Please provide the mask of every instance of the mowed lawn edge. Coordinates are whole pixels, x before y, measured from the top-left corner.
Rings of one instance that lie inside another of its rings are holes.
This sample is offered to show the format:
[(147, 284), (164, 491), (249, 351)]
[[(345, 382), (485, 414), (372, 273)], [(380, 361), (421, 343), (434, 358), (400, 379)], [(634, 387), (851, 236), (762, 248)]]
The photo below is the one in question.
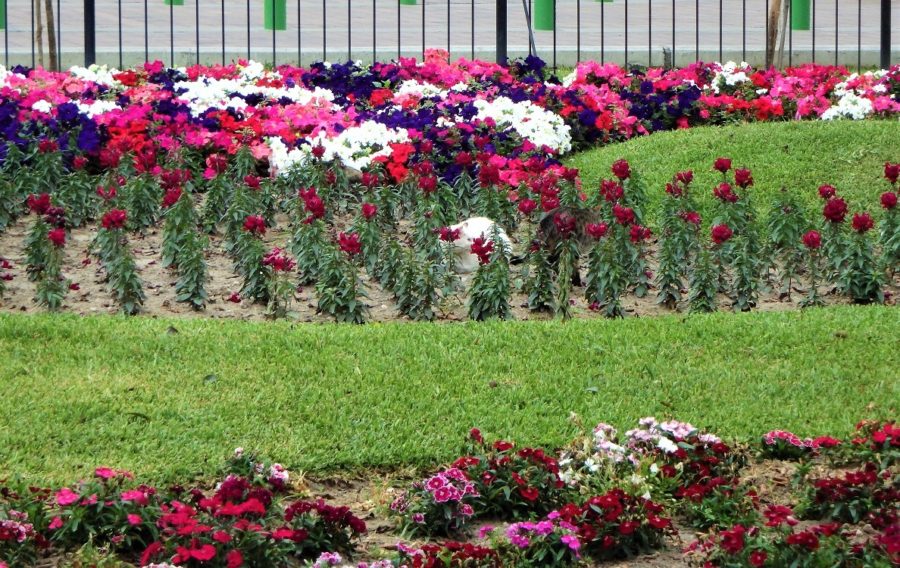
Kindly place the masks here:
[(35, 482), (68, 483), (102, 465), (133, 470), (142, 479), (159, 482), (211, 476), (236, 446), (255, 449), (286, 466), (322, 475), (344, 471), (426, 465), (453, 458), (471, 426), (525, 444), (558, 447), (577, 434), (572, 412), (589, 428), (601, 420), (626, 429), (646, 414), (689, 421), (732, 439), (750, 439), (779, 427), (804, 435), (846, 435), (859, 418), (897, 417), (900, 312), (894, 307), (847, 307), (775, 313), (721, 314), (601, 321), (422, 324), (320, 325), (193, 319), (0, 315), (0, 477), (19, 474)]

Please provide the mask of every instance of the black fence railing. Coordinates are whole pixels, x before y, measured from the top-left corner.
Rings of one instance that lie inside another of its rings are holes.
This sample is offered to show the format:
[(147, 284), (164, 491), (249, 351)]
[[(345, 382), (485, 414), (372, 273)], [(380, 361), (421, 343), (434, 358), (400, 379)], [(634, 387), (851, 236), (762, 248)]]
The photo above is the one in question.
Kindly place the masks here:
[(900, 60), (899, 26), (893, 21), (900, 13), (890, 0), (47, 0), (0, 0), (5, 66), (19, 64), (59, 68), (96, 62), (123, 67), (158, 58), (171, 65), (224, 63), (244, 57), (275, 63), (354, 59), (370, 60), (423, 55), (427, 48), (445, 49), (451, 55), (504, 61), (509, 57), (537, 54), (557, 68), (588, 59), (630, 64), (677, 66), (700, 60), (741, 60), (756, 64), (793, 65), (809, 61), (861, 67), (886, 67)]

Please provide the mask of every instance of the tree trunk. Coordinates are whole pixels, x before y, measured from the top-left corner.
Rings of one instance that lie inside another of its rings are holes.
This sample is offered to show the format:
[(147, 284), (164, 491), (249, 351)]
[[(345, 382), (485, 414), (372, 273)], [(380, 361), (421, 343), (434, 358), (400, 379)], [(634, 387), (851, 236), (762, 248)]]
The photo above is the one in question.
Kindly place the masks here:
[(784, 42), (786, 31), (787, 19), (789, 11), (788, 4), (791, 0), (773, 0), (768, 17), (768, 36), (766, 58), (766, 66), (770, 67), (774, 65), (780, 67), (783, 58)]
[(45, 0), (48, 40), (48, 45), (50, 68), (56, 71), (60, 71), (60, 63), (58, 59), (56, 29), (56, 24), (54, 15), (53, 0)]
[(34, 41), (38, 56), (38, 64), (40, 67), (44, 67), (43, 35), (43, 17), (41, 9), (40, 0), (33, 0), (32, 5), (36, 18), (35, 35)]

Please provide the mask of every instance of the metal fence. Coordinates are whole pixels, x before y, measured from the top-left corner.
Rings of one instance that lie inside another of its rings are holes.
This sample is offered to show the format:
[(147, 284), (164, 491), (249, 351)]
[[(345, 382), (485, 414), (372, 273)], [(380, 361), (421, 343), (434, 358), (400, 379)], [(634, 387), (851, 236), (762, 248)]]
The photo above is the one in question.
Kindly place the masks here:
[[(446, 49), (450, 55), (499, 60), (535, 53), (555, 66), (586, 60), (648, 65), (682, 65), (699, 60), (740, 60), (759, 65), (768, 62), (792, 65), (804, 62), (832, 63), (858, 67), (887, 66), (900, 60), (896, 19), (900, 10), (886, 0), (45, 0), (0, 0), (5, 64), (64, 68), (76, 64), (102, 63), (122, 67), (158, 58), (171, 65), (223, 63), (244, 57), (275, 63), (353, 59), (370, 60), (422, 55), (428, 47)], [(788, 7), (783, 20), (769, 18), (770, 11), (781, 1)]]

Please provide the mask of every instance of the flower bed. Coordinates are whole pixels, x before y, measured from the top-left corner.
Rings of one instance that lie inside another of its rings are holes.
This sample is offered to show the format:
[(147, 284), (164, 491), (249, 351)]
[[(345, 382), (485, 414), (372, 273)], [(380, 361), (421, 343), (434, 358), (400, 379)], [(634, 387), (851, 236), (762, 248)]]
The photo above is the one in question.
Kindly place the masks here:
[[(355, 557), (363, 567), (568, 565), (631, 557), (641, 566), (641, 555), (666, 549), (672, 564), (713, 566), (816, 566), (823, 562), (845, 566), (888, 566), (900, 559), (897, 509), (900, 495), (896, 473), (900, 433), (893, 423), (861, 422), (851, 437), (822, 444), (800, 458), (789, 493), (770, 491), (777, 471), (788, 463), (764, 457), (775, 439), (794, 440), (786, 435), (767, 436), (755, 447), (724, 443), (716, 436), (685, 423), (647, 418), (621, 437), (605, 423), (559, 451), (519, 447), (508, 441), (485, 442), (481, 433), (473, 429), (463, 457), (406, 490), (372, 491), (371, 498), (384, 503), (383, 509), (364, 504), (370, 497), (357, 497), (354, 509), (308, 498), (309, 491), (280, 465), (265, 462), (239, 448), (227, 462), (221, 482), (211, 489), (181, 487), (159, 488), (135, 482), (132, 474), (106, 467), (97, 468), (90, 479), (63, 488), (43, 489), (12, 481), (0, 485), (0, 566), (19, 566), (60, 554), (82, 554), (87, 543), (103, 555), (147, 566), (252, 566), (295, 565), (336, 566)], [(766, 474), (753, 481), (754, 495), (737, 523), (731, 506), (746, 494), (744, 475), (749, 468)], [(692, 488), (714, 482), (727, 474), (731, 491), (725, 494), (695, 493)], [(698, 508), (707, 509), (709, 526), (696, 538), (688, 536)], [(370, 541), (364, 517), (393, 534)], [(403, 542), (413, 532), (457, 539)]]
[[(474, 60), (451, 63), (437, 50), (420, 63), (408, 59), (365, 67), (352, 64), (317, 64), (308, 69), (283, 66), (271, 71), (256, 63), (168, 70), (158, 62), (122, 72), (96, 68), (57, 73), (19, 68), (0, 72), (3, 99), (0, 123), (7, 144), (0, 146), (0, 227), (28, 233), (16, 258), (34, 285), (19, 291), (50, 311), (64, 308), (67, 292), (81, 288), (65, 274), (79, 268), (64, 247), (68, 240), (92, 240), (86, 252), (98, 260), (112, 300), (125, 313), (141, 312), (160, 276), (140, 277), (158, 262), (176, 276), (174, 301), (202, 311), (210, 300), (207, 281), (226, 270), (239, 282), (217, 298), (265, 306), (265, 313), (278, 318), (292, 313), (296, 287), (315, 284), (315, 312), (340, 321), (361, 322), (371, 318), (367, 291), (412, 319), (513, 317), (519, 305), (571, 317), (574, 298), (568, 280), (580, 285), (579, 258), (588, 266), (583, 305), (612, 317), (624, 314), (621, 298), (656, 289), (659, 303), (675, 308), (690, 287), (690, 308), (707, 311), (716, 308), (716, 294), (726, 293), (737, 310), (754, 308), (774, 268), (788, 296), (796, 275), (830, 281), (854, 301), (880, 301), (891, 289), (897, 261), (896, 164), (886, 164), (885, 219), (877, 250), (866, 236), (848, 238), (840, 228), (847, 213), (836, 196), (826, 205), (822, 275), (802, 256), (798, 231), (814, 226), (788, 198), (775, 204), (767, 228), (754, 216), (750, 170), (715, 164), (724, 177), (714, 193), (723, 205), (713, 212), (709, 243), (694, 232), (704, 219), (690, 199), (688, 171), (673, 179), (661, 222), (648, 228), (647, 189), (625, 162), (597, 189), (582, 187), (576, 171), (560, 165), (559, 158), (571, 150), (668, 129), (756, 120), (892, 117), (899, 111), (900, 67), (858, 76), (836, 67), (812, 66), (765, 72), (734, 64), (698, 64), (679, 70), (626, 71), (613, 65), (582, 64), (562, 82), (544, 75), (542, 62), (532, 57), (506, 68)], [(498, 246), (495, 234), (481, 234), (482, 242), (446, 229), (469, 216), (487, 216), (515, 234), (516, 250)], [(470, 284), (466, 309), (455, 313), (452, 301), (463, 288), (450, 256), (454, 246), (478, 256), (481, 266)], [(16, 223), (27, 206), (45, 219), (26, 229)], [(863, 236), (874, 226), (871, 215), (854, 216), (853, 231)], [(20, 267), (3, 259), (3, 289)], [(506, 264), (512, 261), (529, 266), (517, 279)], [(101, 220), (98, 233), (69, 233)], [(597, 245), (576, 247), (574, 240), (596, 239)], [(808, 304), (822, 303), (813, 284)]]

